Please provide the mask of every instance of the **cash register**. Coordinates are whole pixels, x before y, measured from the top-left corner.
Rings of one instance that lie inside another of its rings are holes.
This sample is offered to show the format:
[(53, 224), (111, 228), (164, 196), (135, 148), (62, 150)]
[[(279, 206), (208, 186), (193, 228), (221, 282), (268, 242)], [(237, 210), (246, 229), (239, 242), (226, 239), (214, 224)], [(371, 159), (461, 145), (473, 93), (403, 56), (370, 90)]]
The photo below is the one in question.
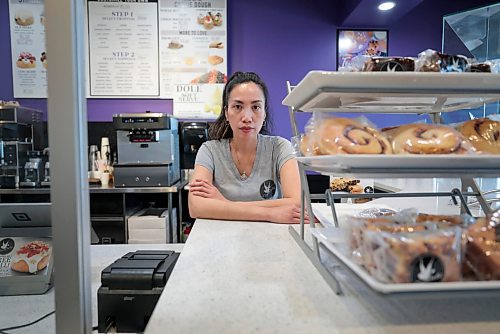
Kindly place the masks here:
[(97, 296), (98, 306), (98, 332), (108, 332), (109, 328), (114, 327), (117, 332), (143, 332), (147, 324), (155, 306), (180, 254), (173, 251), (159, 250), (141, 250), (128, 253), (104, 269), (101, 274), (101, 286), (98, 290)]

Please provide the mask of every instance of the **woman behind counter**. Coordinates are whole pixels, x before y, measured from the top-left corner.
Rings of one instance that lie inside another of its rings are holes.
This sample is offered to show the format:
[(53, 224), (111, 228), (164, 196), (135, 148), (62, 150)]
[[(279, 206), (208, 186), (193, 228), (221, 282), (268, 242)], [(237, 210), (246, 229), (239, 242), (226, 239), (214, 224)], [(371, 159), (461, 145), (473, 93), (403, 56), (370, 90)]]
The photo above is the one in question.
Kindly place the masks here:
[(223, 96), (222, 112), (209, 131), (210, 140), (201, 146), (196, 157), (194, 172), (189, 192), (189, 210), (191, 217), (196, 218), (231, 220), (265, 221), (277, 223), (300, 223), (300, 182), (298, 168), (290, 142), (280, 137), (268, 135), (271, 124), (269, 109), (267, 87), (257, 74), (250, 72), (236, 72), (229, 79), (224, 89)]

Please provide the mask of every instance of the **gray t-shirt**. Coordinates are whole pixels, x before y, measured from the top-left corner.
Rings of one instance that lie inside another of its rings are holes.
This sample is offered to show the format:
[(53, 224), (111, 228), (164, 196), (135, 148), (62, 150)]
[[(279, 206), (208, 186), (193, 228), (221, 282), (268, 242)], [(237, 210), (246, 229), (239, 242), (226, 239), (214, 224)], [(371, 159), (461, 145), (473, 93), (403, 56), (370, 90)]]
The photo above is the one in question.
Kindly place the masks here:
[(204, 143), (200, 148), (197, 154), (195, 164), (198, 164), (213, 172), (213, 183), (225, 198), (232, 201), (256, 201), (268, 199), (276, 199), (282, 197), (279, 173), (284, 163), (294, 157), (292, 146), (290, 142), (281, 137), (264, 135), (258, 134), (256, 158), (250, 176), (243, 181), (232, 158), (228, 139), (212, 140)]

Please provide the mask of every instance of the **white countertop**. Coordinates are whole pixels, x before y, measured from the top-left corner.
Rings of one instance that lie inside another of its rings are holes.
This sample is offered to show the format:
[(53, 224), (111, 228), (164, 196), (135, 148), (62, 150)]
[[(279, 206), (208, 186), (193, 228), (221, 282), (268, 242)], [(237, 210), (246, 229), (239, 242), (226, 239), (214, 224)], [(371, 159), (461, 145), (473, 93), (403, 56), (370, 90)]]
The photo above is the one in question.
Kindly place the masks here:
[(336, 296), (292, 238), (286, 225), (246, 222), (197, 220), (174, 270), (149, 322), (146, 333), (163, 333), (167, 330), (173, 333), (416, 333), (495, 333), (500, 327), (499, 299), (477, 295), (419, 296), (400, 298), (383, 298), (342, 270), (339, 275), (344, 285), (345, 295)]

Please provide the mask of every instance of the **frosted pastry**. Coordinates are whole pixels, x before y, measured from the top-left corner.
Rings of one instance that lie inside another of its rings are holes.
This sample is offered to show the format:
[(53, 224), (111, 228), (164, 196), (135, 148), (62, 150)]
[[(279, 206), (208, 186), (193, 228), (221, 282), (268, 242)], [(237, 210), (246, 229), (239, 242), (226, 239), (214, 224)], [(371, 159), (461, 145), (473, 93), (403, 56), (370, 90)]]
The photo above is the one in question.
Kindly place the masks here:
[(474, 147), (458, 132), (454, 129), (445, 125), (431, 124), (406, 124), (385, 132), (390, 140), (394, 154), (463, 154), (472, 153), (476, 151)]
[(51, 250), (49, 245), (42, 241), (33, 241), (27, 243), (18, 250), (15, 255), (12, 261), (11, 268), (16, 271), (20, 272), (31, 273), (35, 273), (39, 271), (44, 269), (48, 264), (50, 259)]
[(19, 68), (35, 68), (36, 66), (36, 59), (31, 53), (27, 52), (21, 52), (17, 59), (16, 66)]
[(387, 139), (373, 128), (366, 126), (355, 120), (346, 118), (331, 118), (323, 121), (317, 127), (318, 145), (320, 154), (329, 155), (341, 154), (345, 153), (350, 154), (391, 154), (392, 150)]
[(500, 154), (500, 122), (485, 118), (476, 119), (464, 122), (457, 130), (464, 135), (477, 150), (487, 153)]

